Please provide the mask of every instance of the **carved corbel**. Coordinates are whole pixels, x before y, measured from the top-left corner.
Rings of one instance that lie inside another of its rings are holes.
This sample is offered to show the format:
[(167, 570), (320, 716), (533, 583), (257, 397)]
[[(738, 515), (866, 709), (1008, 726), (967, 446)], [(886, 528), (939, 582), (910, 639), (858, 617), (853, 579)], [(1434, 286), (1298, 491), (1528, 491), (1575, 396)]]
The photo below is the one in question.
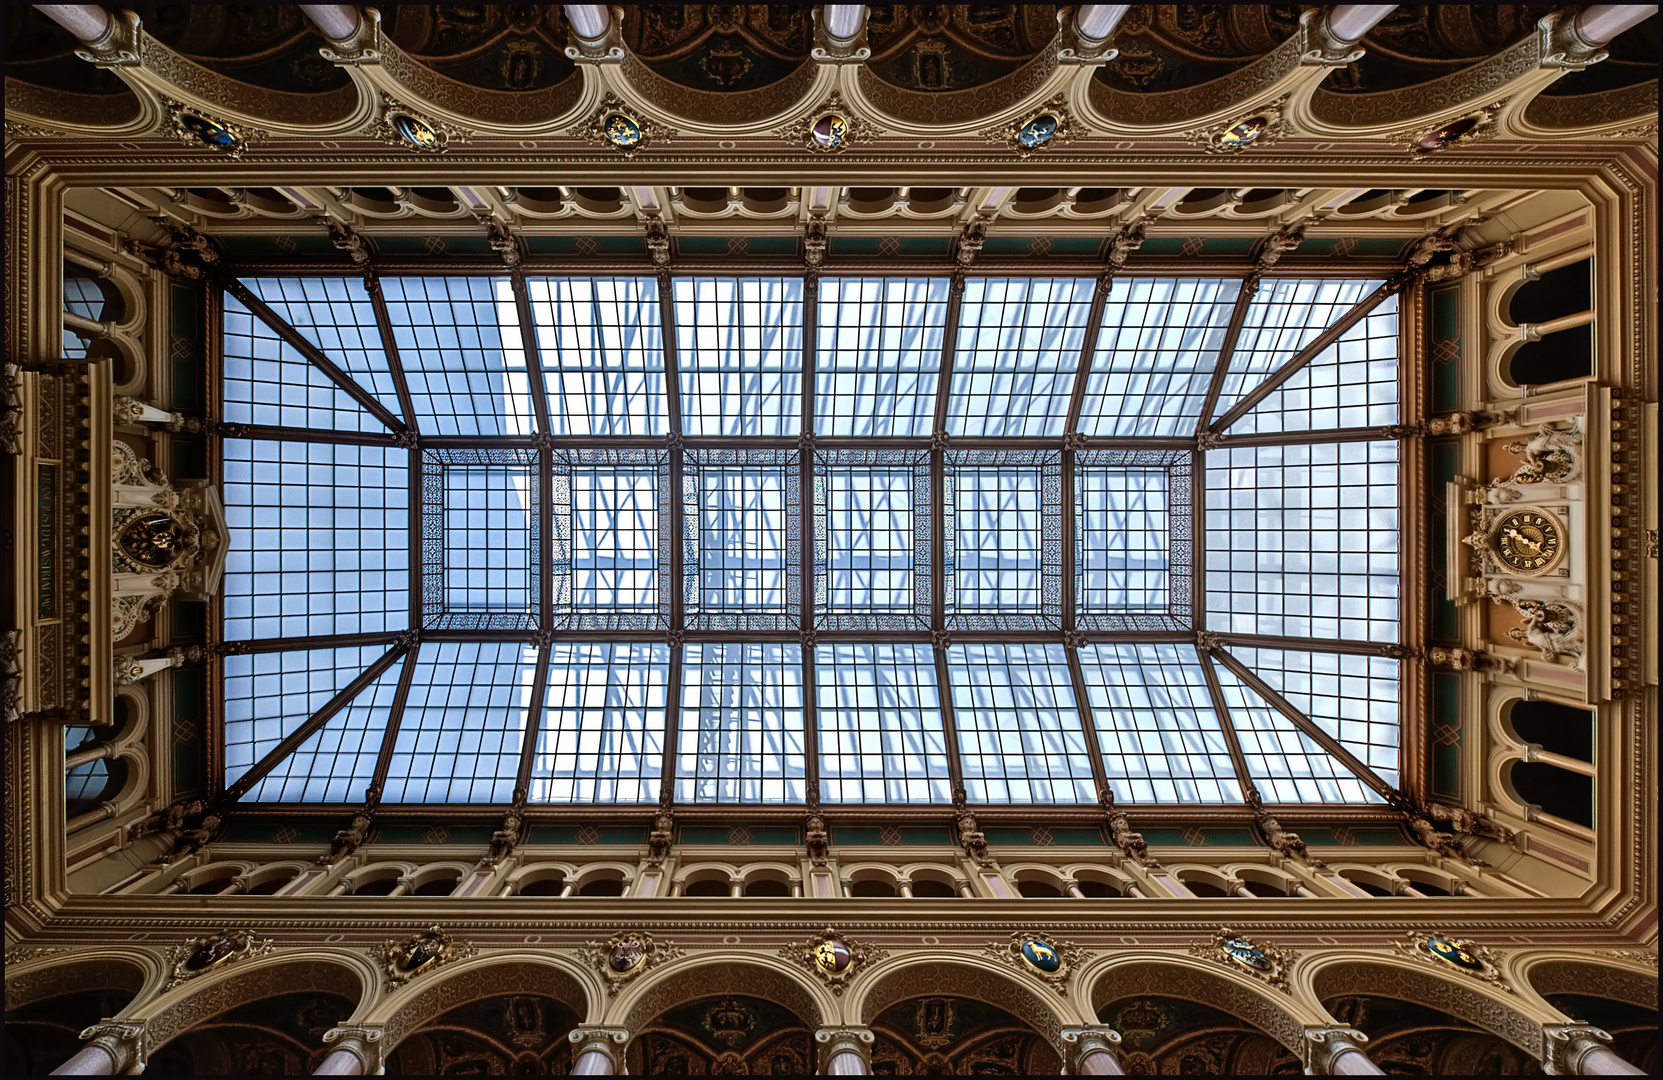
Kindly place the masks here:
[(1125, 224), (1112, 240), (1106, 262), (1106, 269), (1111, 273), (1117, 273), (1123, 269), (1131, 254), (1142, 246), (1146, 238), (1147, 226), (1153, 218), (1145, 213)]
[(95, 1049), (108, 1055), (113, 1064), (105, 1073), (115, 1075), (142, 1072), (146, 1062), (145, 1027), (142, 1022), (106, 1020), (82, 1030), (80, 1038), (88, 1041), (83, 1051)]
[(969, 267), (979, 255), (985, 244), (989, 224), (991, 219), (987, 216), (980, 213), (964, 225), (959, 238), (956, 256), (958, 264), (962, 267)]
[(348, 1026), (329, 1029), (322, 1037), (323, 1044), (333, 1051), (351, 1053), (361, 1064), (360, 1075), (376, 1075), (382, 1072), (381, 1042), (385, 1031), (379, 1026)]
[(1585, 40), (1577, 30), (1578, 12), (1569, 9), (1548, 14), (1537, 23), (1540, 46), (1540, 67), (1578, 71), (1609, 58), (1609, 52), (1603, 45)]
[(1286, 254), (1297, 248), (1304, 239), (1305, 232), (1312, 219), (1306, 218), (1282, 226), (1269, 236), (1257, 256), (1255, 266), (1256, 272), (1262, 274), (1268, 271)]
[(1582, 1024), (1544, 1024), (1542, 1028), (1546, 1053), (1544, 1072), (1550, 1075), (1578, 1075), (1593, 1071), (1584, 1068), (1586, 1058), (1592, 1054), (1611, 1054), (1607, 1048), (1613, 1037), (1600, 1028)]
[(655, 213), (643, 218), (646, 245), (655, 268), (667, 269), (671, 262), (671, 247), (668, 227), (661, 217)]
[(1355, 1053), (1366, 1056), (1362, 1048), (1368, 1041), (1367, 1035), (1356, 1029), (1341, 1025), (1326, 1025), (1304, 1027), (1301, 1055), (1307, 1075), (1335, 1075), (1335, 1061), (1344, 1054)]
[(1367, 51), (1356, 41), (1346, 41), (1335, 35), (1330, 28), (1326, 10), (1312, 7), (1300, 15), (1301, 54), (1299, 63), (1303, 66), (1317, 66), (1326, 68), (1343, 67), (1362, 58)]

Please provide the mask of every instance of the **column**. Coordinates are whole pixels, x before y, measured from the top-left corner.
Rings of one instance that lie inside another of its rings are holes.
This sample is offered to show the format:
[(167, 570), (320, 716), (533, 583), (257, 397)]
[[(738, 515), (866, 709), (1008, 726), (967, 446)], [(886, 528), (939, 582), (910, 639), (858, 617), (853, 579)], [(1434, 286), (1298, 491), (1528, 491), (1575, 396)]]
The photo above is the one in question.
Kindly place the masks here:
[(382, 1067), (380, 1045), (384, 1033), (382, 1027), (349, 1026), (333, 1028), (324, 1034), (323, 1043), (334, 1048), (315, 1071), (313, 1075), (366, 1075), (379, 1073)]
[(328, 38), (334, 41), (349, 41), (359, 29), (361, 17), (356, 7), (349, 5), (304, 5), (299, 5), (304, 15)]
[(623, 1071), (623, 1049), (630, 1038), (628, 1030), (617, 1028), (595, 1027), (580, 1027), (570, 1032), (568, 1037), (574, 1045), (572, 1075), (616, 1075)]
[(1080, 38), (1087, 42), (1100, 43), (1108, 39), (1129, 10), (1130, 5), (1106, 5), (1089, 4), (1078, 7), (1076, 14), (1076, 30)]
[(871, 1075), (870, 1054), (875, 1037), (869, 1028), (852, 1026), (819, 1028), (815, 1034), (815, 1040), (821, 1047), (821, 1073), (827, 1075)]
[(1386, 17), (1398, 5), (1337, 5), (1328, 14), (1327, 25), (1331, 34), (1340, 41), (1353, 42), (1360, 40), (1366, 33)]
[(1543, 1070), (1551, 1075), (1645, 1075), (1645, 1071), (1632, 1065), (1609, 1049), (1610, 1034), (1590, 1025), (1572, 1024), (1545, 1024), (1543, 1028), (1546, 1057)]
[(570, 4), (563, 6), (568, 23), (579, 38), (589, 42), (598, 42), (606, 36), (610, 28), (610, 10), (605, 4), (583, 5)]
[(866, 17), (866, 5), (831, 5), (827, 4), (822, 7), (822, 18), (827, 36), (833, 44), (844, 45), (851, 44), (860, 33), (864, 25)]
[(1355, 1029), (1341, 1025), (1305, 1027), (1303, 1053), (1306, 1074), (1313, 1075), (1384, 1075), (1383, 1071), (1371, 1060), (1360, 1047), (1367, 1042), (1367, 1035)]
[(1621, 5), (1592, 5), (1585, 8), (1578, 14), (1573, 24), (1577, 35), (1590, 45), (1596, 47), (1606, 44), (1623, 32), (1639, 24), (1656, 13), (1658, 5)]
[(1113, 1051), (1121, 1042), (1121, 1034), (1110, 1028), (1101, 1026), (1063, 1027), (1061, 1034), (1068, 1073), (1075, 1075), (1124, 1075), (1124, 1071)]
[(94, 44), (112, 28), (112, 18), (101, 5), (82, 5), (35, 5), (39, 10), (84, 43)]
[(91, 1040), (87, 1045), (62, 1065), (53, 1071), (52, 1075), (114, 1075), (128, 1073), (136, 1068), (142, 1070), (144, 1062), (144, 1028), (142, 1023), (106, 1020), (81, 1032), (82, 1040)]

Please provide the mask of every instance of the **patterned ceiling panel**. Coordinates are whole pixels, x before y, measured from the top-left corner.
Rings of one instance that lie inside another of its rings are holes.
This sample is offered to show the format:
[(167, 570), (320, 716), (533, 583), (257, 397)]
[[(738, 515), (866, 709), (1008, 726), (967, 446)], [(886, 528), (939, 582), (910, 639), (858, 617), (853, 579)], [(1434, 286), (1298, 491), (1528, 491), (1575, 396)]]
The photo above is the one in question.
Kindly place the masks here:
[(998, 5), (869, 5), (867, 38), (873, 51), (871, 69), (886, 82), (914, 91), (949, 91), (972, 88), (1006, 75), (1037, 55), (1058, 32), (1057, 5), (1045, 4)]

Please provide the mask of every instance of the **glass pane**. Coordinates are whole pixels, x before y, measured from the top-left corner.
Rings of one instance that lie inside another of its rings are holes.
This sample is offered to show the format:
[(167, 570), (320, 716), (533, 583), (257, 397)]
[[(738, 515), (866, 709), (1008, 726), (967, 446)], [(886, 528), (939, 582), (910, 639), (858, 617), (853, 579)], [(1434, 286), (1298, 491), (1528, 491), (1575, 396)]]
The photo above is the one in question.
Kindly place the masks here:
[(571, 478), (573, 609), (588, 611), (656, 611), (659, 605), (658, 560), (658, 469), (572, 468)]
[(403, 416), (367, 288), (360, 278), (245, 278), (243, 284), (340, 369), (371, 394), (394, 416)]
[(1398, 422), (1398, 298), (1392, 295), (1229, 428), (1230, 434), (1313, 430), (1391, 425)]
[(738, 611), (783, 612), (787, 610), (786, 583), (786, 491), (789, 479), (785, 469), (738, 466), (702, 466), (698, 472), (700, 519), (700, 611)]
[(1332, 757), (1224, 665), (1215, 663), (1222, 697), (1246, 759), (1248, 772), (1265, 803), (1356, 803), (1384, 801), (1343, 765)]
[(1237, 402), (1381, 284), (1380, 280), (1326, 279), (1264, 279), (1248, 308), (1244, 324), (1222, 385), (1221, 394), (1212, 415), (1214, 421), (1222, 416)]
[(539, 655), (536, 646), (519, 643), (426, 642), (420, 647), (409, 695), (392, 754), (384, 798), (384, 803), (507, 803), (512, 799)]
[(804, 798), (804, 705), (800, 646), (794, 643), (689, 643), (684, 646), (676, 790), (678, 802), (801, 802)]
[[(106, 301), (97, 283), (92, 279), (65, 274), (63, 281), (64, 310), (90, 320), (98, 321), (102, 319)], [(62, 331), (61, 356), (67, 359), (80, 359), (86, 356), (91, 340), (66, 326)]]
[(681, 278), (674, 281), (676, 334), (684, 433), (691, 436), (719, 435), (796, 436), (800, 427), (803, 319), (801, 278)]
[(1042, 559), (1041, 512), (1041, 474), (1037, 468), (958, 468), (953, 479), (955, 490), (956, 572), (950, 585), (958, 612), (1037, 612), (1041, 610)]
[(226, 656), (223, 661), (225, 784), (232, 785), (355, 679), (389, 651), (386, 645), (367, 646)]
[(361, 802), (367, 797), (404, 662), (396, 662), (250, 789), (245, 799), (254, 802)]
[(277, 332), (251, 314), (235, 297), (225, 293), (223, 321), (224, 375), (221, 386), (224, 418), (227, 422), (325, 430), (384, 432), (388, 429), (329, 377), (278, 336)]
[(1206, 508), (1207, 610), (1210, 629), (1237, 633), (1388, 642), (1398, 641), (1399, 568), (1398, 449), (1395, 441), (1244, 447), (1210, 451), (1207, 455)]
[(537, 476), (533, 466), (450, 466), (443, 468), (444, 508), (444, 608), (449, 611), (534, 611), (540, 602), (533, 564), (537, 557), (535, 524)]
[(503, 278), (422, 278), (384, 277), (382, 283), (392, 329), (421, 431), (441, 435), (530, 435), (535, 429), (523, 338), (510, 280)]
[(828, 802), (867, 803), (950, 803), (951, 784), (933, 648), (926, 644), (839, 644), (818, 646), (815, 655), (816, 693), (822, 798)]
[(384, 447), (227, 439), (223, 441), (225, 514), (230, 532), (223, 585), (225, 641), (399, 630), (409, 627), (409, 451)]
[(1078, 656), (1110, 786), (1117, 803), (1237, 802), (1243, 797), (1200, 662), (1192, 645), (1160, 644), (1096, 644), (1081, 648)]
[(548, 684), (531, 774), (530, 799), (537, 803), (656, 803), (662, 766), (670, 650), (663, 642), (587, 643), (560, 641), (550, 645)]
[(1152, 469), (1092, 469), (1077, 470), (1079, 558), (1078, 564), (1077, 601), (1082, 609), (1094, 612), (1139, 611), (1166, 612), (1170, 603), (1168, 492), (1168, 471)]
[(829, 609), (836, 612), (911, 611), (914, 605), (913, 564), (913, 470), (905, 468), (838, 468), (826, 475), (828, 530)]
[(948, 670), (965, 787), (971, 803), (1059, 803), (1096, 801), (1093, 777), (1066, 656), (1062, 644), (954, 644), (947, 650)]
[(663, 362), (662, 323), (658, 282), (650, 277), (632, 278), (531, 278), (527, 282), (554, 435), (657, 436), (668, 430)]
[(1241, 282), (1228, 279), (1117, 278), (1111, 287), (1097, 341), (1078, 428), (1087, 436), (1189, 436), (1195, 432)]
[(965, 283), (948, 406), (947, 432), (955, 436), (1062, 436), (1083, 347), (1095, 284), (1094, 278), (1018, 279), (971, 278)]
[(942, 358), (950, 278), (843, 278), (827, 277), (820, 280), (817, 332), (816, 393), (816, 430), (819, 434), (844, 437), (926, 437), (931, 434)]
[(1230, 653), (1390, 785), (1399, 784), (1400, 712), (1399, 660), (1384, 657), (1231, 646)]

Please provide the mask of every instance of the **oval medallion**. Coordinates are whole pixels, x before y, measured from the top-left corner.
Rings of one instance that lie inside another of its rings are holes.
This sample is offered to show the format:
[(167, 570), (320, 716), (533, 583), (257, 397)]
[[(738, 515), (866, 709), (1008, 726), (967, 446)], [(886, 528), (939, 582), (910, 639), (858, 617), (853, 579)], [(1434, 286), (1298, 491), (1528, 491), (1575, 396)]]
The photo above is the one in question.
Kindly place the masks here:
[(1063, 961), (1056, 949), (1043, 939), (1030, 938), (1022, 941), (1019, 947), (1020, 954), (1025, 963), (1038, 972), (1048, 975), (1055, 974), (1061, 969)]
[(646, 957), (645, 949), (638, 941), (626, 940), (618, 943), (611, 950), (608, 956), (608, 964), (613, 973), (624, 974), (630, 972), (641, 966)]
[(391, 116), (391, 124), (396, 133), (408, 143), (416, 148), (424, 150), (434, 150), (439, 148), (440, 144), (439, 134), (433, 126), (424, 120), (407, 114), (399, 113)]
[(1470, 972), (1481, 973), (1485, 967), (1484, 962), (1468, 950), (1465, 943), (1439, 937), (1429, 937), (1427, 941), (1427, 948), (1431, 955), (1451, 965)]
[(1466, 116), (1451, 122), (1422, 136), (1418, 143), (1419, 150), (1428, 151), (1438, 150), (1449, 145), (1470, 133), (1480, 125), (1481, 119), (1476, 116)]
[(607, 115), (602, 122), (602, 130), (607, 141), (620, 148), (628, 149), (636, 146), (643, 140), (642, 130), (639, 124), (633, 117), (621, 112), (614, 112)]
[(1022, 148), (1031, 150), (1043, 146), (1051, 140), (1060, 127), (1060, 121), (1057, 115), (1047, 112), (1034, 116), (1019, 129), (1015, 137), (1016, 143)]
[(196, 114), (186, 112), (179, 114), (178, 121), (180, 125), (208, 145), (221, 149), (233, 149), (238, 143), (238, 138), (229, 128), (218, 122)]
[(158, 513), (135, 516), (123, 526), (117, 538), (118, 547), (128, 558), (146, 567), (163, 568), (175, 561), (183, 551), (188, 541), (183, 525), (170, 515)]
[(187, 970), (195, 972), (205, 971), (229, 959), (237, 950), (237, 942), (228, 936), (221, 935), (200, 944), (185, 961), (184, 966)]
[(825, 150), (837, 149), (847, 142), (849, 132), (848, 119), (839, 113), (827, 113), (816, 119), (810, 130), (811, 138), (818, 147)]
[(408, 946), (396, 959), (398, 970), (407, 975), (412, 975), (438, 960), (443, 950), (443, 942), (434, 937), (425, 937)]
[(1231, 959), (1242, 966), (1257, 972), (1270, 972), (1274, 965), (1258, 945), (1245, 938), (1231, 938), (1223, 942), (1222, 948)]
[(820, 943), (815, 949), (815, 963), (829, 975), (842, 975), (849, 970), (853, 962), (853, 956), (848, 946), (840, 940), (832, 939)]
[(1218, 147), (1225, 149), (1242, 149), (1254, 142), (1270, 125), (1267, 117), (1260, 115), (1245, 119), (1233, 125), (1218, 137)]

